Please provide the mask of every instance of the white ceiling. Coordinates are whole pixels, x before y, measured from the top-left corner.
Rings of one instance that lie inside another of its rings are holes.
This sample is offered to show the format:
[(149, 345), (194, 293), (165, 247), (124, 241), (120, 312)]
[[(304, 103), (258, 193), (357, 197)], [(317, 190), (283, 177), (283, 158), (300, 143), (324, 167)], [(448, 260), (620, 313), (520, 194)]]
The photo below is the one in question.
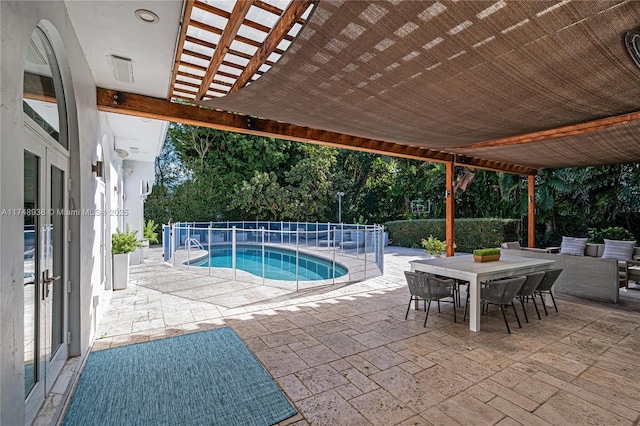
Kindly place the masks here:
[(124, 115), (112, 113), (106, 113), (109, 122), (113, 131), (115, 138), (115, 149), (123, 149), (129, 153), (127, 160), (144, 161), (154, 161), (156, 156), (159, 154), (165, 139), (167, 130), (168, 122)]
[[(72, 1), (66, 0), (65, 4), (84, 53), (98, 87), (123, 91), (161, 98), (166, 98), (169, 91), (183, 5), (182, 1), (167, 0), (157, 1)], [(115, 136), (116, 148), (122, 148), (129, 152), (128, 160), (153, 161), (163, 145), (168, 123), (156, 120), (149, 120), (117, 114), (108, 113), (107, 115)], [(110, 55), (132, 59), (133, 75), (133, 84), (124, 83), (115, 79)], [(152, 24), (143, 22), (136, 17), (134, 12), (139, 9), (147, 9), (159, 16), (159, 22)], [(140, 152), (134, 154), (130, 147), (138, 147)]]

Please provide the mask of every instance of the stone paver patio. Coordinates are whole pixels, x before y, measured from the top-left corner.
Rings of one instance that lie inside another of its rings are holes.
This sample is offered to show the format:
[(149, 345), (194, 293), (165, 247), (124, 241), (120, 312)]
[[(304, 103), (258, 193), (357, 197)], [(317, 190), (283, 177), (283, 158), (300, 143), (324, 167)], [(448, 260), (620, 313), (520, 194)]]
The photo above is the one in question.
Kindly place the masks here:
[(422, 327), (424, 311), (410, 311), (408, 320), (403, 319), (409, 298), (403, 271), (409, 269), (408, 261), (422, 256), (422, 251), (389, 247), (385, 255), (385, 275), (357, 283), (305, 290), (299, 292), (197, 275), (161, 265), (161, 252), (152, 249), (152, 259), (145, 264), (133, 267), (129, 289), (114, 292), (111, 304), (100, 327), (92, 350), (102, 349), (229, 325), (243, 339), (300, 412), (283, 424), (306, 425), (570, 425), (637, 425), (640, 420), (640, 312), (627, 312), (605, 306), (591, 306), (558, 299), (559, 314), (551, 309), (549, 316), (538, 320), (531, 304), (528, 308), (530, 323), (518, 329), (512, 311), (509, 318), (513, 333), (508, 335), (498, 309), (482, 317), (482, 332), (469, 332), (468, 323), (461, 323), (463, 308), (459, 308), (459, 323), (453, 323), (452, 304), (443, 304), (440, 315), (433, 306), (426, 329)]

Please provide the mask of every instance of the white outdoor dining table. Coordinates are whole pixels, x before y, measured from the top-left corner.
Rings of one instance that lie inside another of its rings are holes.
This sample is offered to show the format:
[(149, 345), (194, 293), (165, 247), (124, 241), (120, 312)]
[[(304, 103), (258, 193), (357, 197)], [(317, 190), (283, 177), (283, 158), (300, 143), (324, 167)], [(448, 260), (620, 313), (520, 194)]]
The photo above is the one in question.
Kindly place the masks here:
[(480, 331), (480, 283), (485, 281), (509, 277), (514, 277), (551, 268), (556, 261), (507, 255), (502, 255), (498, 261), (479, 263), (474, 262), (472, 255), (462, 254), (450, 257), (415, 260), (410, 262), (411, 270), (424, 272), (470, 282), (469, 292), (470, 296), (470, 331)]

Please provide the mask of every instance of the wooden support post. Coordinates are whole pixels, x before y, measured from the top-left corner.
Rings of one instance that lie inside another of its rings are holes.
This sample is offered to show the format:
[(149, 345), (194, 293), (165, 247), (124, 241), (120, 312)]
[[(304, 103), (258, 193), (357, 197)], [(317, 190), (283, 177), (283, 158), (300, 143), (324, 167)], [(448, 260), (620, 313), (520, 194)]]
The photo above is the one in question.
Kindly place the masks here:
[(535, 175), (529, 175), (528, 178), (528, 247), (532, 248), (535, 247)]
[(446, 245), (447, 243), (446, 254), (447, 257), (454, 256), (455, 249), (454, 248), (455, 236), (455, 196), (453, 192), (453, 187), (454, 161), (446, 162), (446, 188), (445, 192), (446, 200)]

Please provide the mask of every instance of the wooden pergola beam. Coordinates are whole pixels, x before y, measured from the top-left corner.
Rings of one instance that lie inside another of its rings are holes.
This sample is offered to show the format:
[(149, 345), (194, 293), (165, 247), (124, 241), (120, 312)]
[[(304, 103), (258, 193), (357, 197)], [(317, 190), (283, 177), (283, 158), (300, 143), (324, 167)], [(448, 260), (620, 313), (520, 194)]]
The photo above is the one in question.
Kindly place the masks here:
[(189, 25), (189, 21), (195, 0), (186, 0), (185, 6), (178, 44), (178, 48), (175, 57), (171, 83), (169, 87), (170, 88), (168, 98), (169, 100), (171, 97), (181, 60), (182, 52)]
[(268, 58), (277, 48), (279, 44), (308, 8), (313, 2), (313, 0), (293, 0), (289, 6), (284, 12), (265, 40), (255, 53), (238, 78), (229, 93), (233, 93), (246, 85), (261, 66), (266, 62)]
[(578, 135), (603, 130), (608, 128), (627, 124), (640, 119), (640, 111), (634, 112), (567, 126), (561, 127), (509, 137), (459, 146), (452, 149), (469, 149), (499, 147), (517, 145), (549, 140)]
[[(229, 20), (230, 16), (230, 13), (209, 4), (196, 0), (194, 7), (224, 18)], [(249, 19), (244, 19), (242, 24), (250, 28), (252, 28), (265, 33), (265, 34), (270, 32), (271, 28), (258, 22), (253, 21)], [(254, 0), (254, 5), (259, 7)], [(291, 36), (287, 39), (293, 39)]]
[(201, 86), (197, 93), (196, 100), (201, 100), (208, 90), (210, 85), (213, 80), (229, 49), (231, 44), (235, 38), (254, 0), (239, 0), (236, 3), (230, 15), (226, 26), (221, 36), (214, 54), (202, 80)]
[[(281, 16), (283, 12), (284, 11), (275, 6), (273, 6), (260, 0), (256, 0), (254, 3), (255, 6), (260, 8), (273, 14), (279, 16)], [(303, 18), (298, 19), (298, 23), (303, 24), (307, 21)]]
[[(289, 124), (273, 120), (262, 119), (238, 114), (171, 102), (164, 99), (106, 89), (97, 88), (97, 106), (100, 111), (109, 112), (192, 125), (247, 134), (280, 138), (288, 140), (317, 144), (431, 162), (451, 162), (451, 154), (444, 152), (413, 146), (365, 138)], [(457, 161), (462, 165), (483, 169), (526, 175), (536, 173), (535, 169), (523, 166), (456, 156)]]

